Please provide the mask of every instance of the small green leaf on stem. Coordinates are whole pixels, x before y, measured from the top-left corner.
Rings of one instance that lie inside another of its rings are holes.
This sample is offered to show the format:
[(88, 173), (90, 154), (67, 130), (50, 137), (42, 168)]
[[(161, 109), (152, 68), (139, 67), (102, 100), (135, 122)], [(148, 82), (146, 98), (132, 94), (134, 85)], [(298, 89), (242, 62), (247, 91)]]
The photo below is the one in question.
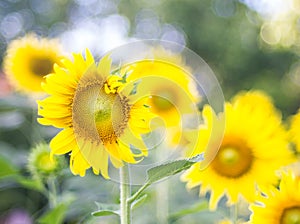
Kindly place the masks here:
[(201, 153), (189, 159), (185, 159), (173, 161), (163, 164), (159, 165), (148, 170), (147, 171), (148, 178), (147, 179), (146, 183), (131, 196), (128, 200), (131, 203), (139, 198), (146, 188), (148, 188), (151, 184), (160, 180), (176, 174), (183, 171), (188, 169), (194, 164), (203, 160), (204, 158), (202, 153)]
[(145, 194), (139, 197), (135, 200), (132, 202), (131, 207), (132, 210), (137, 208), (138, 207), (143, 203), (145, 202), (148, 196), (149, 195)]

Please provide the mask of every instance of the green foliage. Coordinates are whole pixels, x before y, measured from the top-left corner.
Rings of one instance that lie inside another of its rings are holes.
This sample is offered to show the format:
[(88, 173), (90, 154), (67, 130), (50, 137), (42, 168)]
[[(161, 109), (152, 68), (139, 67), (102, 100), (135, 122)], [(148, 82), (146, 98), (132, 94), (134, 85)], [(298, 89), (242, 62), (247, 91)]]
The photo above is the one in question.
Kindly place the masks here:
[(41, 182), (37, 180), (33, 180), (29, 177), (25, 177), (19, 173), (18, 169), (8, 160), (2, 156), (0, 154), (0, 180), (7, 180), (14, 181), (24, 187), (28, 189), (36, 190), (41, 192), (43, 189), (42, 183)]
[(45, 214), (37, 220), (39, 224), (62, 224), (67, 210), (68, 208), (68, 204), (64, 203), (61, 203), (53, 209), (46, 212), (48, 213)]
[(10, 176), (19, 174), (18, 173), (17, 168), (13, 166), (10, 162), (10, 160), (8, 160), (5, 158), (1, 156), (0, 157), (0, 179)]

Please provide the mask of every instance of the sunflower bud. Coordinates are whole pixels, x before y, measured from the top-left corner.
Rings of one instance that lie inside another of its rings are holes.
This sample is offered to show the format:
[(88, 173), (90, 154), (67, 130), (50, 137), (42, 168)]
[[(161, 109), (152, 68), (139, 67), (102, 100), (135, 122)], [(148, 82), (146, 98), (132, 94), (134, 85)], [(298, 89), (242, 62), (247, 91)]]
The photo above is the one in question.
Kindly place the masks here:
[(48, 145), (49, 144), (41, 143), (32, 148), (28, 159), (28, 167), (30, 172), (34, 178), (38, 179), (42, 179), (55, 175), (59, 175), (60, 172), (65, 165), (65, 161), (61, 156), (60, 158), (56, 157), (51, 158), (50, 155), (50, 149)]

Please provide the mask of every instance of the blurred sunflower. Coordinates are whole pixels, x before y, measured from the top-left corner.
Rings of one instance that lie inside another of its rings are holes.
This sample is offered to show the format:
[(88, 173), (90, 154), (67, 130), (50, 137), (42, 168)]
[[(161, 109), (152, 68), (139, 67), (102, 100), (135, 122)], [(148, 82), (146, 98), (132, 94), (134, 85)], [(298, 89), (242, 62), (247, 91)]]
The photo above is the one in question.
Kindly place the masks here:
[(257, 202), (250, 205), (250, 209), (252, 212), (249, 223), (254, 224), (266, 223), (266, 220), (268, 220), (268, 224), (296, 224), (300, 223), (300, 177), (296, 175), (291, 171), (283, 174), (278, 188), (274, 187), (270, 189), (266, 192), (257, 196)]
[[(195, 164), (187, 171), (182, 175), (182, 180), (187, 182), (187, 188), (191, 188), (200, 185), (200, 195), (205, 195), (207, 191), (211, 191), (209, 207), (212, 210), (216, 209), (218, 202), (222, 196), (226, 195), (228, 198), (228, 205), (238, 202), (238, 196), (243, 196), (246, 201), (250, 202), (254, 200), (257, 185), (263, 187), (276, 182), (275, 170), (290, 162), (293, 154), (287, 149), (287, 135), (281, 123), (281, 117), (278, 111), (274, 107), (270, 99), (264, 93), (257, 91), (238, 94), (231, 103), (226, 103), (225, 110), (225, 133), (220, 148), (215, 157), (207, 168), (203, 171), (200, 163)], [(211, 137), (212, 123), (212, 118), (215, 116), (211, 106), (206, 106), (203, 111), (203, 116), (207, 124), (198, 130), (199, 135), (194, 152), (190, 152), (193, 156), (206, 150), (210, 151), (212, 147), (219, 147), (213, 144), (207, 145)]]
[[(97, 66), (91, 53), (87, 50), (85, 59), (79, 54), (73, 54), (74, 63), (67, 59), (62, 60), (63, 66), (54, 65), (54, 73), (46, 76), (46, 81), (42, 86), (45, 91), (51, 95), (44, 100), (38, 101), (39, 107), (38, 114), (43, 117), (38, 118), (39, 123), (46, 125), (50, 125), (60, 128), (64, 128), (50, 141), (51, 154), (64, 154), (71, 151), (70, 162), (70, 166), (72, 173), (84, 176), (86, 169), (92, 167), (95, 174), (101, 173), (103, 177), (109, 178), (108, 171), (108, 158), (114, 166), (118, 168), (122, 166), (123, 162), (132, 163), (136, 163), (136, 157), (147, 156), (147, 150), (139, 134), (141, 134), (149, 132), (149, 123), (153, 116), (149, 111), (146, 98), (133, 102), (129, 95), (123, 95), (122, 90), (126, 84), (126, 80), (124, 76), (114, 75), (110, 75), (111, 59), (107, 56), (102, 58)], [(132, 147), (135, 149), (139, 148), (140, 152), (135, 154), (131, 151)]]
[[(144, 93), (152, 96), (148, 103), (151, 107), (151, 111), (164, 119), (165, 124), (167, 127), (176, 126), (180, 123), (181, 113), (192, 113), (193, 105), (201, 100), (196, 90), (196, 85), (182, 62), (180, 62), (178, 58), (173, 55), (167, 55), (167, 53), (159, 51), (161, 53), (158, 59), (147, 60), (143, 60), (133, 64), (128, 65), (124, 70), (131, 70), (131, 72), (128, 81), (135, 81), (141, 79), (144, 81), (138, 86), (142, 95)], [(175, 60), (175, 63), (171, 62)]]
[(179, 57), (162, 50), (157, 50), (154, 55), (155, 59), (148, 60), (146, 59), (133, 64), (130, 64), (124, 67), (124, 71), (130, 70), (131, 72), (128, 81), (135, 82), (141, 81), (138, 87), (138, 89), (141, 95), (152, 95), (149, 100), (150, 110), (163, 120), (157, 121), (155, 127), (165, 126), (168, 130), (164, 133), (166, 134), (164, 141), (168, 146), (175, 147), (184, 142), (182, 138), (182, 129), (184, 128), (183, 117), (189, 114), (194, 114), (197, 109), (196, 105), (200, 102), (200, 97), (196, 89), (196, 85), (190, 74), (188, 73), (188, 69), (182, 62)]
[(299, 154), (300, 152), (300, 135), (299, 137), (300, 131), (300, 109), (296, 115), (291, 116), (290, 120), (290, 124), (289, 135), (291, 142), (295, 144), (295, 149)]
[(8, 46), (6, 54), (3, 60), (3, 65), (4, 71), (12, 84), (17, 90), (29, 93), (38, 92), (42, 92), (41, 84), (44, 76), (53, 72), (53, 65), (59, 62), (62, 57), (62, 52), (61, 47), (58, 41), (54, 39), (40, 38), (33, 34), (29, 34), (19, 39), (13, 40)]

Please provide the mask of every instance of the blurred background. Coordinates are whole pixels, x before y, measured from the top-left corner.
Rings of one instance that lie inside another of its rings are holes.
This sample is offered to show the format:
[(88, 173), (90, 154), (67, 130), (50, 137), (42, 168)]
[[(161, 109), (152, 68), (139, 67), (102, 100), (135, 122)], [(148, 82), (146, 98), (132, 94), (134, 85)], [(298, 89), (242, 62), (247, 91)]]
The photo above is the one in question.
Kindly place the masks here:
[[(143, 39), (158, 39), (176, 42), (189, 48), (202, 57), (213, 70), (222, 88), (226, 101), (241, 90), (260, 89), (272, 96), (275, 104), (282, 112), (284, 119), (297, 111), (300, 105), (300, 0), (294, 0), (151, 0), (0, 0), (0, 64), (9, 42), (30, 32), (43, 36), (60, 39), (66, 52), (82, 52), (86, 47), (99, 57), (109, 50), (128, 42)], [(36, 123), (36, 115), (35, 102), (29, 100), (24, 96), (14, 93), (6, 79), (4, 73), (0, 71), (0, 218), (0, 223), (36, 223), (36, 219), (45, 211), (48, 199), (32, 185), (18, 180), (19, 176), (25, 177), (29, 174), (26, 166), (29, 149), (42, 140), (47, 141), (57, 132), (53, 129), (42, 127)], [(96, 209), (93, 200), (108, 202), (118, 199), (118, 184), (104, 180), (89, 173), (84, 179), (72, 176), (66, 167), (65, 177), (59, 181), (61, 190), (68, 191), (73, 199), (66, 212), (65, 223), (118, 223), (117, 217), (97, 218), (90, 218), (90, 212)], [(198, 223), (202, 220), (210, 220), (204, 223), (215, 223), (223, 217), (228, 216), (230, 212), (227, 208), (214, 213), (203, 210), (205, 199), (199, 199), (197, 190), (186, 192), (184, 184), (175, 177), (167, 181), (174, 185), (169, 193), (168, 202), (169, 223)], [(158, 223), (156, 217), (159, 206), (155, 205), (155, 190), (158, 185), (150, 189), (149, 202), (137, 209), (134, 214), (135, 223)], [(177, 212), (192, 207), (195, 211)], [(244, 215), (247, 217), (247, 208)], [(17, 222), (18, 218), (23, 221)]]

